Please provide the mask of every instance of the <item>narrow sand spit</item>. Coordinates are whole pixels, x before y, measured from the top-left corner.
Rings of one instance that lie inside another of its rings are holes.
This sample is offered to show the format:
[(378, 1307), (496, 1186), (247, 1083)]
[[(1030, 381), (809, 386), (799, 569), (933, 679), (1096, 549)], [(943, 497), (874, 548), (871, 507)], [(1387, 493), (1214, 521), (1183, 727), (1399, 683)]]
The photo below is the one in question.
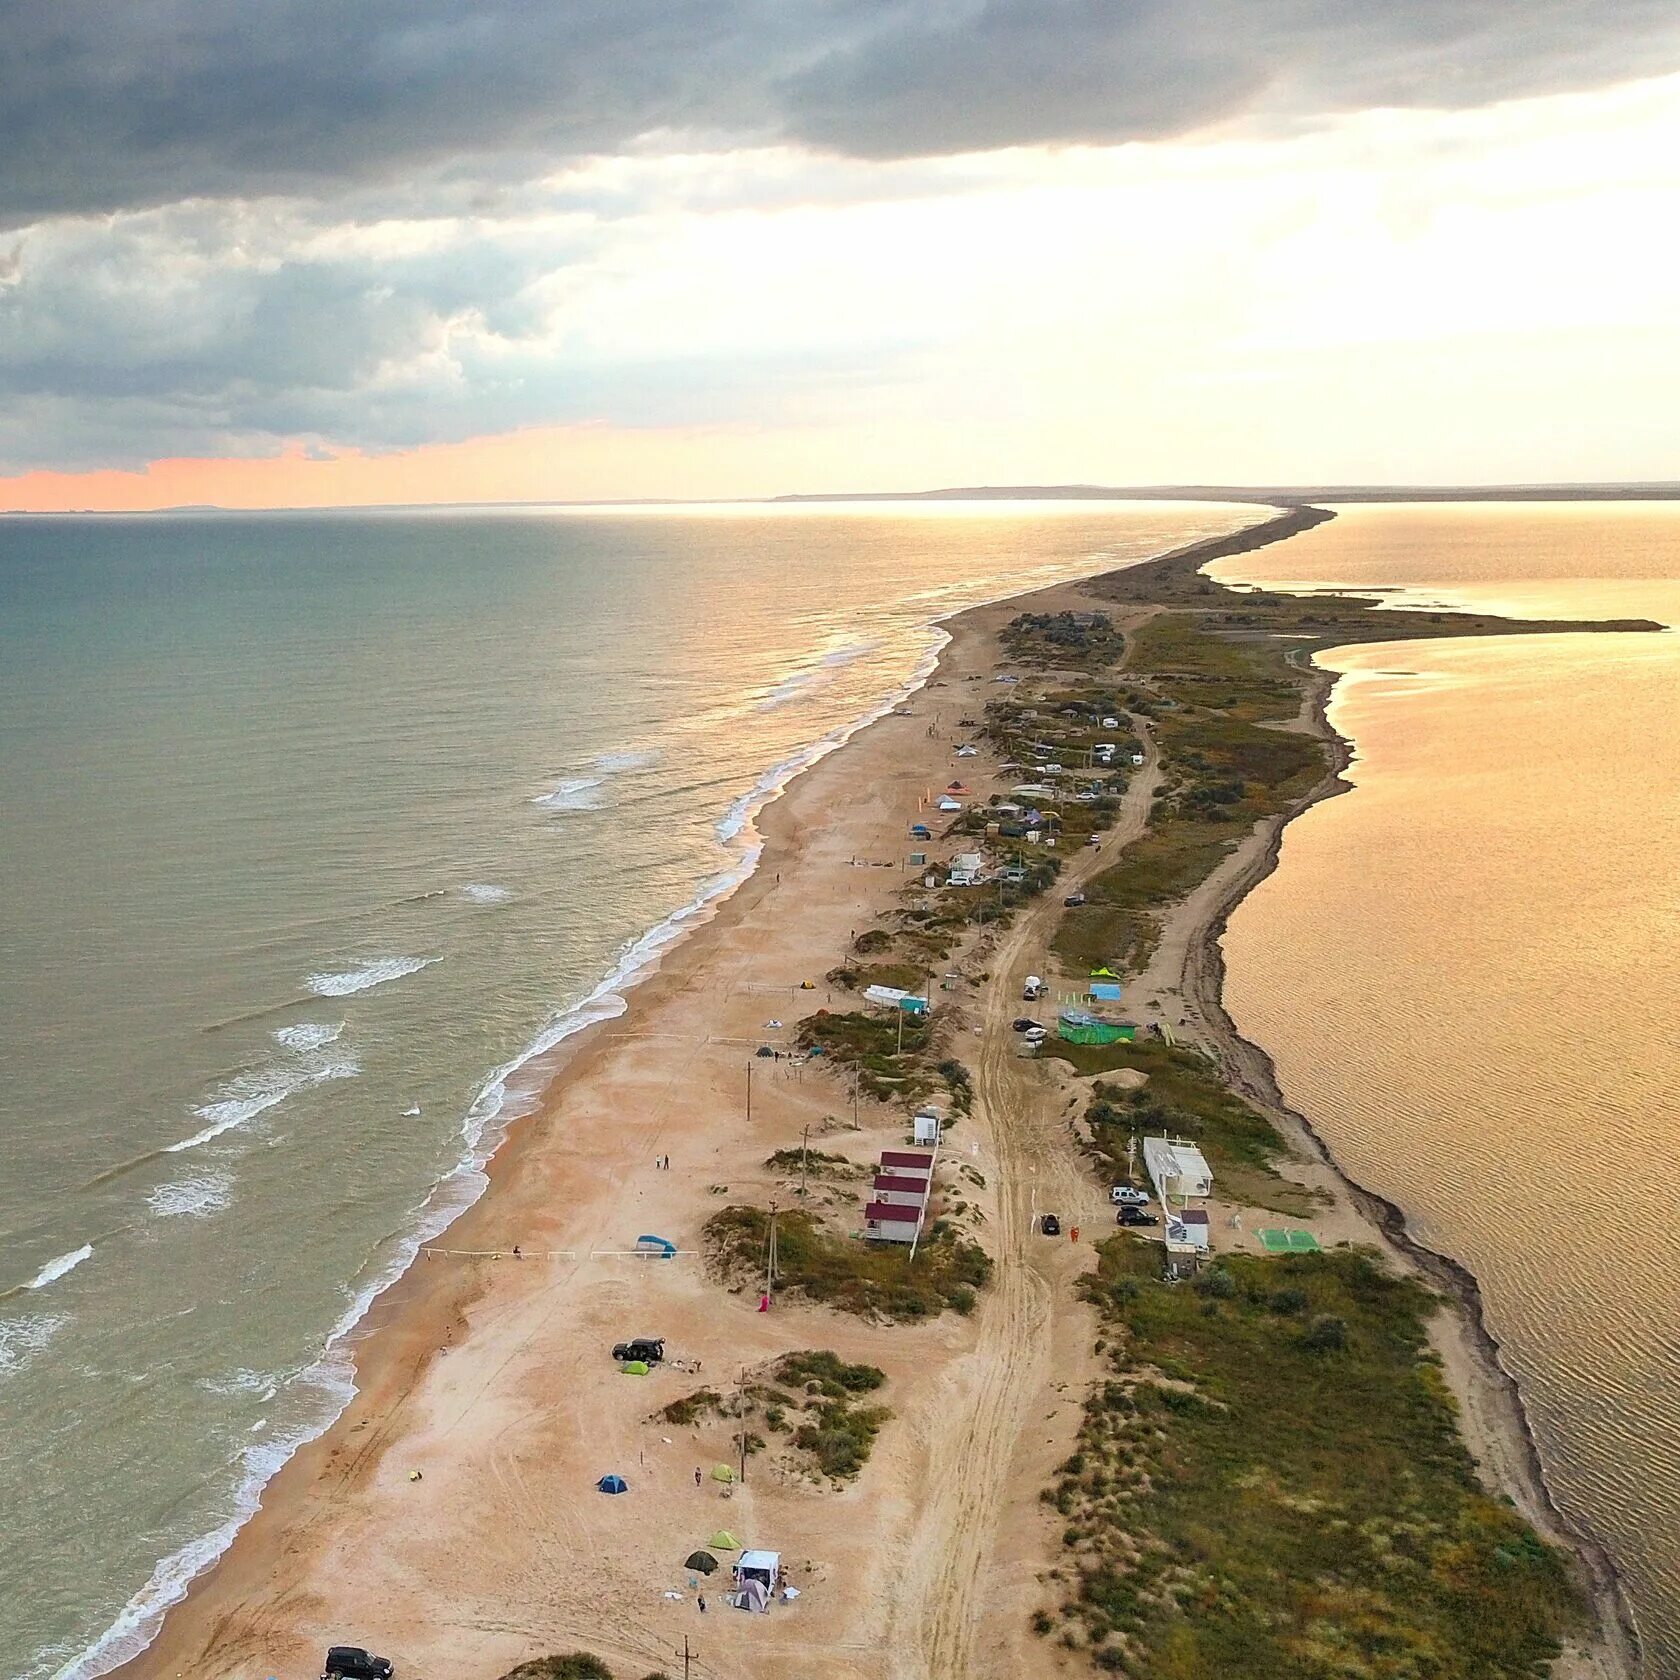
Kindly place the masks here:
[[(758, 872), (632, 996), (627, 1014), (581, 1035), (555, 1055), (546, 1101), (501, 1148), (487, 1195), (441, 1240), (446, 1248), (502, 1255), (423, 1259), (381, 1303), (358, 1356), (360, 1396), (337, 1425), (279, 1474), (257, 1515), (129, 1670), (137, 1675), (235, 1680), (315, 1673), (327, 1643), (361, 1642), (393, 1658), (405, 1680), (490, 1680), (533, 1655), (587, 1648), (629, 1676), (672, 1667), (686, 1634), (704, 1677), (950, 1680), (1046, 1672), (1058, 1659), (1026, 1631), (1055, 1539), (1037, 1495), (1072, 1440), (1093, 1369), (1093, 1321), (1072, 1286), (1113, 1217), (1073, 1147), (1066, 1073), (1017, 1058), (1009, 1026), (1023, 973), (1041, 967), (1060, 897), (1143, 829), (1158, 776), (1152, 745), (1102, 852), (1070, 859), (1061, 886), (968, 962), (986, 981), (940, 999), (949, 1049), (972, 1067), (977, 1100), (948, 1147), (985, 1177), (983, 1238), (998, 1267), (973, 1316), (889, 1329), (781, 1300), (769, 1314), (708, 1280), (693, 1254), (706, 1218), (728, 1201), (792, 1195), (763, 1162), (801, 1138), (861, 1162), (902, 1136), (902, 1117), (865, 1103), (853, 1132), (850, 1090), (829, 1072), (753, 1056), (760, 1043), (787, 1044), (798, 1017), (830, 1001), (823, 976), (903, 886), (904, 835), (921, 795), (952, 780), (958, 717), (978, 715), (997, 664), (995, 630), (1022, 608), (1020, 599), (963, 614), (930, 687), (794, 782), (760, 820), (767, 848)], [(786, 1484), (755, 1468), (732, 1498), (696, 1471), (732, 1455), (724, 1427), (676, 1428), (650, 1414), (703, 1384), (727, 1392), (745, 1368), (795, 1348), (824, 1348), (883, 1367), (894, 1414), (860, 1480), (839, 1493)], [(1548, 1511), (1515, 1397), (1485, 1342), (1454, 1318), (1443, 1335), (1477, 1455), (1539, 1521)], [(718, 1528), (781, 1551), (802, 1598), (765, 1619), (698, 1609), (680, 1562)], [(1216, 936), (1234, 899), (1225, 871), (1184, 905), (1162, 945), (1181, 968), (1148, 979), (1164, 1009), (1218, 1037)], [(613, 1340), (653, 1332), (700, 1371), (627, 1378), (608, 1357)], [(1301, 1168), (1337, 1198), (1332, 1218), (1362, 1240), (1387, 1243), (1329, 1164)], [(1082, 1244), (1034, 1236), (1034, 1211), (1049, 1207), (1085, 1230)], [(624, 1256), (641, 1232), (661, 1232), (686, 1252), (666, 1263)], [(1031, 597), (1035, 609), (1087, 603), (1071, 584)], [(632, 1491), (608, 1499), (593, 1484), (619, 1471)], [(984, 787), (990, 759), (962, 760), (963, 777)], [(1623, 1673), (1613, 1649), (1588, 1673)]]

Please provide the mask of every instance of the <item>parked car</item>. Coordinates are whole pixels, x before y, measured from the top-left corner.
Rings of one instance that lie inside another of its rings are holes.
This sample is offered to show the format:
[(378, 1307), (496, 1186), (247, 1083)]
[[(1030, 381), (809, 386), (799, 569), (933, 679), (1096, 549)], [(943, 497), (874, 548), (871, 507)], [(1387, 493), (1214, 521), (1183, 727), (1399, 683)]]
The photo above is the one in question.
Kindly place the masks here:
[(1034, 1019), (1026, 1017), (1015, 1018), (1012, 1024), (1013, 1030), (1018, 1033), (1025, 1033), (1040, 1025)]
[(1145, 1206), (1150, 1202), (1151, 1198), (1147, 1192), (1129, 1185), (1113, 1185), (1110, 1191), (1111, 1203), (1140, 1207)]
[(1076, 892), (1064, 898), (1064, 906), (1070, 908), (1082, 906), (1086, 903), (1086, 895), (1082, 892)]
[(1046, 1236), (1059, 1236), (1061, 1229), (1058, 1217), (1052, 1213), (1046, 1213), (1040, 1216), (1040, 1232)]
[(1088, 839), (1087, 844), (1091, 849), (1099, 849), (1101, 844), (1100, 836), (1094, 832)]
[(1157, 1216), (1135, 1206), (1128, 1205), (1120, 1207), (1117, 1213), (1117, 1224), (1126, 1227), (1153, 1227), (1159, 1223)]
[(1047, 1029), (1040, 1025), (1035, 1025), (1025, 1030), (1024, 1037), (1027, 1044), (1042, 1044), (1048, 1037)]
[(635, 1338), (615, 1345), (612, 1351), (613, 1358), (621, 1362), (640, 1361), (650, 1364), (661, 1363), (664, 1358), (664, 1338)]
[(387, 1659), (373, 1655), (362, 1647), (334, 1646), (327, 1651), (323, 1671), (323, 1680), (390, 1680), (394, 1665)]

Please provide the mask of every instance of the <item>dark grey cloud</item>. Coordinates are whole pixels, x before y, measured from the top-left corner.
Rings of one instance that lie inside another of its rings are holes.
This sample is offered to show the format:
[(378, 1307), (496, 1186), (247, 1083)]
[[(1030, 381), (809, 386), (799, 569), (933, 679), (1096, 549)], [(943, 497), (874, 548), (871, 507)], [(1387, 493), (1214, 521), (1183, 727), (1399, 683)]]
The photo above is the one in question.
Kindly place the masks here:
[(0, 217), (14, 223), (49, 215), (165, 203), (186, 197), (313, 193), (425, 177), (491, 191), (568, 157), (680, 141), (797, 141), (872, 158), (907, 157), (1032, 142), (1110, 142), (1175, 135), (1246, 112), (1291, 121), (1374, 104), (1464, 106), (1516, 95), (1584, 88), (1680, 67), (1680, 8), (1666, 0), (1022, 0), (6, 0), (0, 7)]

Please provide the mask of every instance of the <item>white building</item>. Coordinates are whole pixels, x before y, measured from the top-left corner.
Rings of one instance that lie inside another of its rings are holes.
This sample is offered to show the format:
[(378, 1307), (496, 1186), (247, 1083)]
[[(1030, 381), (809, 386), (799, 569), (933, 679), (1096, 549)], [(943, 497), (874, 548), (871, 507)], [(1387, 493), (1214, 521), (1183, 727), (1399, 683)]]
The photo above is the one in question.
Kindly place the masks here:
[(1145, 1167), (1165, 1210), (1168, 1196), (1182, 1199), (1211, 1196), (1213, 1181), (1211, 1171), (1201, 1151), (1193, 1145), (1160, 1137), (1145, 1137), (1143, 1146)]

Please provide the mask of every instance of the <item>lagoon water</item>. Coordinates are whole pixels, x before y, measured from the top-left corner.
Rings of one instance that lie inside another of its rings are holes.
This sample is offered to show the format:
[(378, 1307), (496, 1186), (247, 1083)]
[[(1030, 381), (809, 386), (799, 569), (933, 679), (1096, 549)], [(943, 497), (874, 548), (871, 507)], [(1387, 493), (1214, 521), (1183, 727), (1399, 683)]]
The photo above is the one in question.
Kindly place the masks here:
[[(1628, 1585), (1655, 1674), (1680, 1674), (1680, 634), (1412, 642), (1339, 650), (1322, 661), (1342, 673), (1330, 716), (1355, 745), (1354, 791), (1316, 807), (1287, 830), (1279, 870), (1234, 915), (1226, 940), (1229, 1006), (1241, 1030), (1272, 1053), (1288, 1099), (1312, 1118), (1352, 1176), (1401, 1205), (1422, 1240), (1468, 1264), (1482, 1282), (1490, 1325), (1520, 1383), (1555, 1496), (1573, 1520), (1605, 1543)], [(1399, 605), (1459, 604), (1534, 617), (1645, 617), (1680, 625), (1680, 505), (1354, 507), (1309, 534), (1212, 568), (1221, 579), (1310, 588), (1396, 586)]]
[(532, 1101), (532, 1053), (619, 1004), (619, 988), (696, 901), (736, 880), (752, 856), (751, 809), (788, 767), (904, 690), (937, 643), (936, 615), (1254, 522), (1256, 510), (1211, 505), (976, 505), (202, 515), (0, 521), (0, 1654), (0, 1676), (98, 1673), (143, 1643), (157, 1610), (226, 1540), (269, 1473), (343, 1403), (343, 1345), (370, 1298), (483, 1182), (477, 1169), (504, 1124)]

